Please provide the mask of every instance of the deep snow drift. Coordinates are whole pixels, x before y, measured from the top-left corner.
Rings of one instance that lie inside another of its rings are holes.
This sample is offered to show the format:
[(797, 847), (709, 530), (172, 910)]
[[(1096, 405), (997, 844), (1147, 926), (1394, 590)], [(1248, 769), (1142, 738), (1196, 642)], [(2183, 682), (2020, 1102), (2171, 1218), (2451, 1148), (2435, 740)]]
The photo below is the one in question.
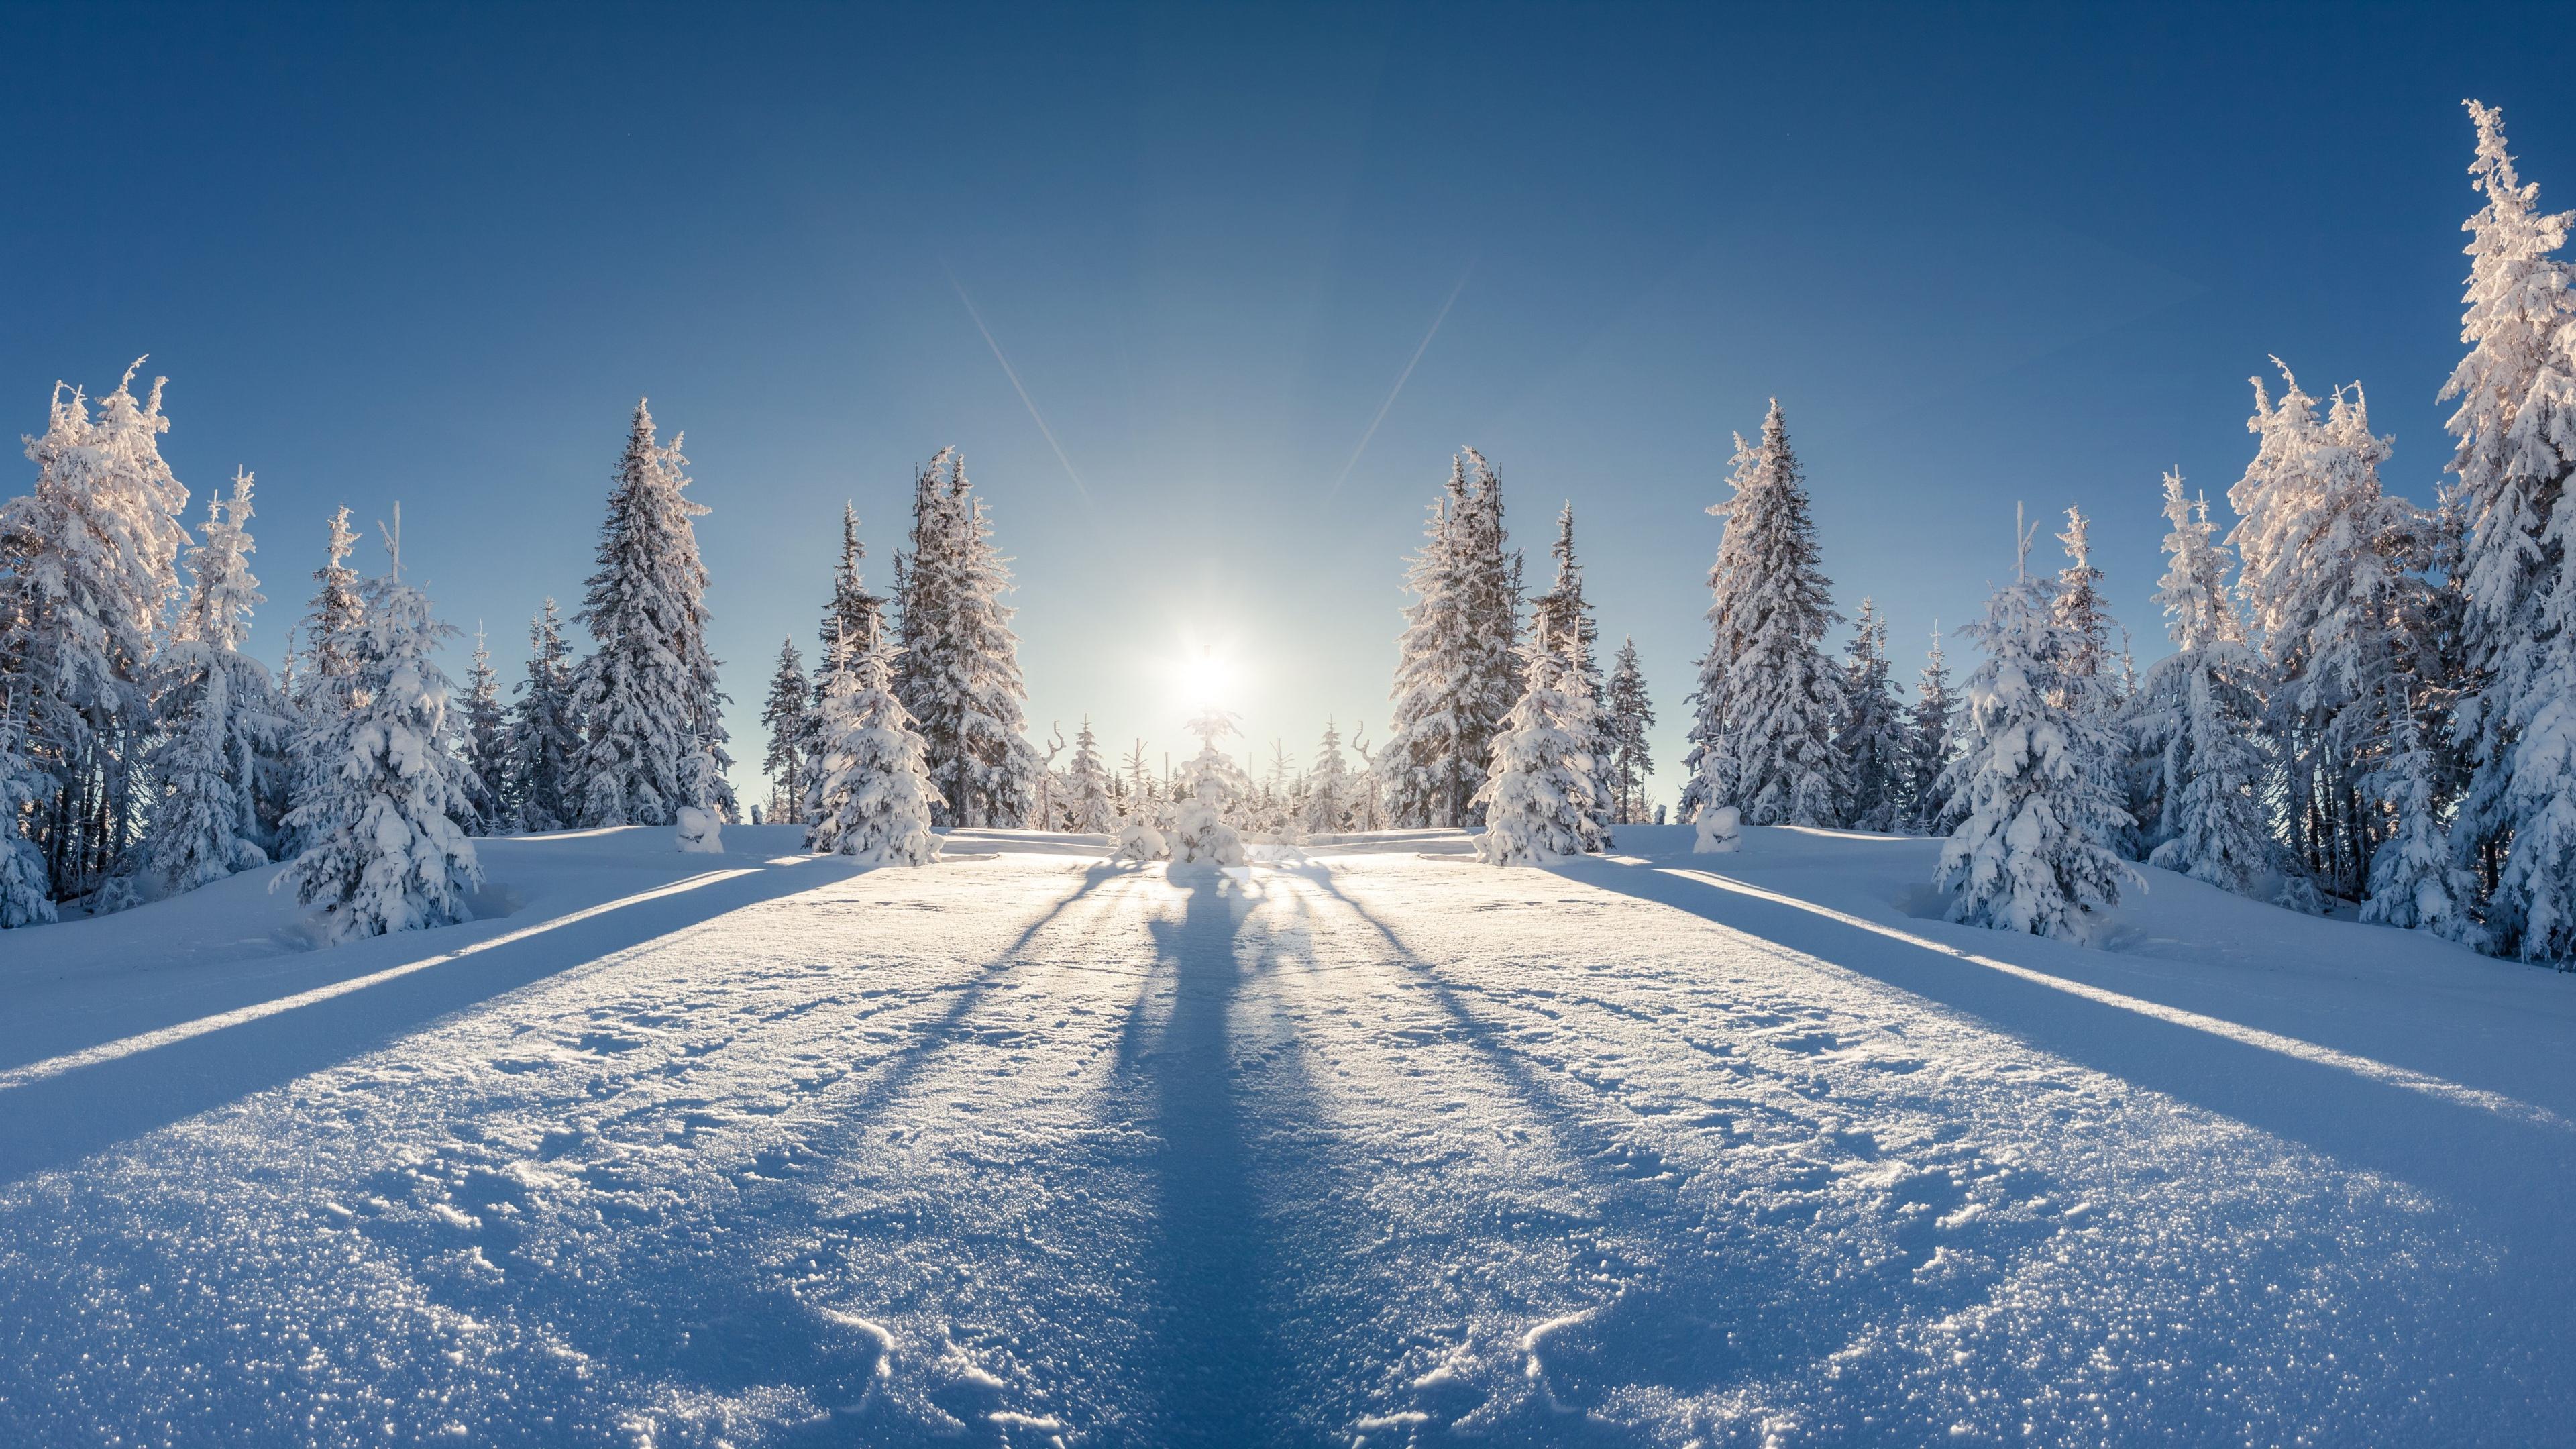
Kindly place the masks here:
[(1454, 834), (1334, 841), (1223, 872), (1107, 865), (1108, 839), (959, 832), (941, 866), (866, 871), (797, 854), (793, 829), (730, 828), (724, 856), (679, 855), (660, 829), (486, 842), (488, 920), (316, 952), (259, 872), (129, 914), (0, 937), (0, 1443), (1036, 1444), (2530, 1442), (2562, 1438), (2576, 1399), (2566, 1214), (2576, 1162), (2576, 982), (2394, 931), (2296, 917), (2156, 871), (2101, 951), (1944, 925), (1929, 888), (1933, 842), (1749, 828), (1741, 853), (1692, 857), (1686, 828), (1621, 830), (1621, 855), (1545, 871), (1478, 866)]

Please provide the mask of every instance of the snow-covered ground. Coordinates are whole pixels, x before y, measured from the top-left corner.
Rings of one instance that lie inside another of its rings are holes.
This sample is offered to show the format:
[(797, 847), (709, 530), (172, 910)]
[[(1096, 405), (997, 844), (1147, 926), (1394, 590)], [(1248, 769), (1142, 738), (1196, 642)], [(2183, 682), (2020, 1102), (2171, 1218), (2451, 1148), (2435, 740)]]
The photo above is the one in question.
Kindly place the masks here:
[(2294, 917), (2159, 873), (2100, 952), (1945, 925), (1929, 892), (1930, 842), (1752, 829), (1742, 854), (1692, 858), (1685, 829), (1621, 831), (1623, 855), (1542, 872), (1476, 866), (1452, 836), (1342, 842), (1195, 879), (1103, 862), (1100, 842), (961, 832), (942, 866), (871, 871), (795, 855), (792, 830), (729, 827), (727, 856), (678, 856), (664, 830), (488, 842), (488, 920), (315, 952), (260, 872), (127, 915), (0, 936), (0, 1444), (1048, 1444), (2425, 1443), (2565, 1441), (2575, 1420), (2576, 982), (2384, 929)]

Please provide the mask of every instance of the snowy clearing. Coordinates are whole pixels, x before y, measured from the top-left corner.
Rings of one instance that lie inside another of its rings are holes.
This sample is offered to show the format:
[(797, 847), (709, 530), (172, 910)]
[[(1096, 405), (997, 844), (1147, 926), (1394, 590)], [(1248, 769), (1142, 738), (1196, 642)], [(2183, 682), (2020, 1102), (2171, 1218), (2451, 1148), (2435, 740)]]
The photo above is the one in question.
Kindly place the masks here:
[(2101, 952), (1943, 924), (1926, 881), (1938, 842), (1750, 828), (1740, 854), (1690, 856), (1688, 829), (1621, 828), (1622, 854), (1545, 871), (1474, 865), (1454, 834), (1335, 841), (1223, 873), (1107, 865), (1105, 840), (959, 831), (946, 865), (869, 871), (796, 853), (794, 829), (728, 827), (725, 856), (679, 855), (662, 829), (489, 841), (483, 921), (311, 951), (264, 869), (125, 915), (10, 934), (0, 972), (0, 1442), (143, 1444), (1406, 1444), (2534, 1442), (2562, 1435), (2576, 1401), (2565, 1212), (2576, 1155), (2576, 982), (2400, 932), (2292, 916), (2158, 871)]

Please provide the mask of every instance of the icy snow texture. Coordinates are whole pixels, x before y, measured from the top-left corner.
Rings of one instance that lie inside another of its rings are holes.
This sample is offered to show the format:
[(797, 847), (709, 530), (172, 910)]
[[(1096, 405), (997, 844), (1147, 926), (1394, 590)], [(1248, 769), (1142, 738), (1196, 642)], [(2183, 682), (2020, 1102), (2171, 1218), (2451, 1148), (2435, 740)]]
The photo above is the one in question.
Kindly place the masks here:
[[(1751, 828), (1721, 877), (1622, 856), (1505, 873), (1395, 850), (1169, 882), (1158, 869), (1011, 852), (1034, 837), (960, 837), (998, 859), (896, 872), (794, 854), (795, 829), (734, 827), (724, 878), (636, 901), (709, 862), (672, 855), (661, 829), (486, 842), (493, 880), (523, 901), (514, 918), (312, 953), (281, 950), (261, 871), (125, 915), (16, 934), (0, 988), (0, 1442), (776, 1444), (1493, 1444), (2538, 1442), (2559, 1436), (2576, 1391), (2561, 1214), (2572, 1181), (2569, 983), (2411, 934), (2297, 917), (2168, 875), (2120, 912), (2114, 953), (1925, 920), (1932, 842)], [(31, 1081), (21, 1063), (525, 929), (616, 898), (629, 905), (315, 1005)], [(2245, 1028), (2281, 1033), (2528, 1103), (2424, 1090)], [(1630, 842), (1686, 867), (1687, 830), (1638, 828)]]

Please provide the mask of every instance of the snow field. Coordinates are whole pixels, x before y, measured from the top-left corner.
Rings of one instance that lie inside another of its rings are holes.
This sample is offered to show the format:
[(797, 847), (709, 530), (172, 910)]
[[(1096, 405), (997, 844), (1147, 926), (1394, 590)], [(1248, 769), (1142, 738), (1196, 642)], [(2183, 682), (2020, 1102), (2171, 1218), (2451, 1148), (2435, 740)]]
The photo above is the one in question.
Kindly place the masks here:
[[(0, 1089), (0, 1117), (88, 1099), (111, 1125), (89, 1134), (0, 1129), (0, 1442), (195, 1444), (1506, 1444), (2531, 1442), (2566, 1422), (2566, 1259), (2546, 1224), (2566, 1190), (2565, 1094), (2535, 1050), (2564, 1038), (2563, 982), (2396, 933), (2256, 908), (2191, 925), (2218, 893), (2161, 873), (2110, 953), (1945, 926), (1907, 900), (1938, 844), (1755, 829), (1719, 869), (1793, 905), (1689, 878), (1688, 829), (1621, 831), (1638, 856), (1508, 871), (1407, 847), (1201, 874), (1020, 850), (1006, 832), (958, 833), (955, 865), (870, 871), (789, 854), (793, 829), (732, 828), (726, 858), (679, 857), (658, 829), (494, 843), (492, 875), (527, 892), (510, 920), (301, 953), (254, 930), (256, 877), (34, 938), (62, 959), (0, 967), (1, 987), (48, 1058), (243, 1004), (309, 988), (321, 962), (355, 975), (723, 868), (747, 871), (302, 1007)], [(2516, 1116), (2050, 988), (1817, 915), (1815, 905), (2090, 987), (2286, 1036), (2535, 1108)], [(94, 937), (195, 911), (237, 943), (176, 969), (131, 962), (114, 1008), (78, 995)], [(2412, 1043), (2389, 1033), (2381, 1000), (2411, 1001)], [(232, 1058), (274, 1046), (265, 1082)], [(2245, 959), (2204, 964), (2217, 932)]]

